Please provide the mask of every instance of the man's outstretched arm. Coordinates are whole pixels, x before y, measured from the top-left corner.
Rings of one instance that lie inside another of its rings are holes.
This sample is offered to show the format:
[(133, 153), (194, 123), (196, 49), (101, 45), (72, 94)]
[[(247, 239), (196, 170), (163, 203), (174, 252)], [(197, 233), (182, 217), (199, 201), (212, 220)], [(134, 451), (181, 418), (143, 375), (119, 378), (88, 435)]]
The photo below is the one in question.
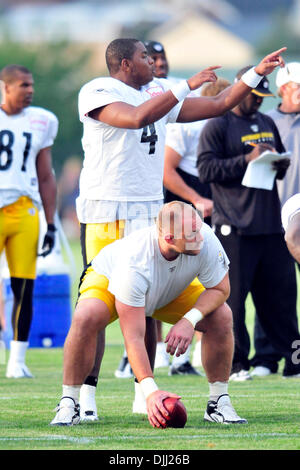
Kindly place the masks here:
[[(219, 94), (213, 97), (186, 98), (179, 114), (177, 121), (180, 122), (190, 122), (222, 115), (229, 110), (233, 108), (249, 94), (253, 88), (257, 86), (262, 76), (268, 75), (274, 71), (278, 66), (283, 67), (284, 63), (281, 53), (285, 51), (287, 47), (284, 47), (264, 57), (260, 63), (252, 70), (245, 73), (240, 80), (224, 90)], [(193, 77), (187, 81), (191, 89), (195, 89), (194, 86)], [(257, 84), (255, 81), (255, 73), (257, 76)]]

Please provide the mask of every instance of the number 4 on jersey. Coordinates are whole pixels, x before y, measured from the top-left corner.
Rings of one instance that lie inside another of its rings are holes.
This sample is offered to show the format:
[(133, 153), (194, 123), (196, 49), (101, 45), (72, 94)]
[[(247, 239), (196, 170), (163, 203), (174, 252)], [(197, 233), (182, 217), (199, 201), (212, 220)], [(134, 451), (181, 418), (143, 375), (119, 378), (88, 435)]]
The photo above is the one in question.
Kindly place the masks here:
[[(157, 136), (154, 124), (149, 124), (149, 125), (143, 128), (143, 132), (141, 138), (141, 143), (149, 143), (150, 145), (149, 150), (149, 154), (154, 154), (155, 152), (155, 143), (157, 142), (158, 138), (158, 136)], [(148, 128), (149, 128), (150, 134), (149, 136), (148, 132)]]

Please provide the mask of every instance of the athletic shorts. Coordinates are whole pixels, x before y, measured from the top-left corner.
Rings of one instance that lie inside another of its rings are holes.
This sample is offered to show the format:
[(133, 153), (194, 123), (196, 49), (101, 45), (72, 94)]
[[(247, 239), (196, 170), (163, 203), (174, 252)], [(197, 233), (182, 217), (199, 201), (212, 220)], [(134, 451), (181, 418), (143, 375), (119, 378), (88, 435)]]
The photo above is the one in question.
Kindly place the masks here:
[(36, 263), (39, 234), (39, 215), (38, 210), (29, 197), (22, 196), (14, 203), (0, 209), (0, 254), (5, 247), (6, 258), (11, 278), (12, 277), (30, 279), (35, 279), (36, 275)]
[(98, 223), (80, 224), (81, 232), (80, 236), (81, 246), (83, 261), (85, 268), (91, 261), (99, 252), (103, 248), (111, 243), (116, 240), (124, 237), (125, 220), (118, 220), (118, 221), (106, 223)]
[[(78, 302), (85, 299), (96, 298), (102, 300), (108, 307), (110, 314), (110, 323), (116, 320), (118, 316), (115, 306), (115, 296), (108, 291), (109, 280), (103, 275), (98, 274), (91, 266), (88, 266), (82, 276), (80, 281)], [(186, 313), (194, 306), (199, 296), (205, 289), (200, 282), (196, 278), (178, 297), (165, 306), (155, 311), (152, 317), (156, 319), (167, 323), (174, 324), (178, 322), (182, 317)]]

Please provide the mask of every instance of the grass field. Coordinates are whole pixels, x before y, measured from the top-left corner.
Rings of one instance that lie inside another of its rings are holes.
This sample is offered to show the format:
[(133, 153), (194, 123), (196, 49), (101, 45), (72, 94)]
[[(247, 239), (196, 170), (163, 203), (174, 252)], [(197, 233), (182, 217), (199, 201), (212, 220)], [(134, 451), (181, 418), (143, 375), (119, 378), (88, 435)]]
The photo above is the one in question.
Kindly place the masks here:
[[(107, 345), (97, 392), (97, 402), (100, 415), (100, 422), (92, 424), (82, 424), (68, 428), (50, 427), (49, 423), (54, 415), (53, 410), (57, 403), (61, 393), (62, 371), (62, 349), (29, 349), (27, 356), (28, 366), (35, 375), (34, 379), (13, 380), (5, 378), (5, 364), (0, 364), (0, 450), (37, 450), (115, 450), (120, 451), (159, 450), (171, 453), (177, 450), (232, 450), (236, 449), (267, 450), (300, 450), (300, 379), (283, 379), (279, 373), (263, 379), (258, 377), (250, 382), (230, 383), (230, 393), (234, 405), (240, 415), (248, 419), (248, 425), (224, 425), (205, 423), (203, 417), (208, 397), (208, 387), (205, 377), (168, 376), (166, 368), (157, 370), (156, 379), (160, 388), (180, 394), (188, 412), (188, 421), (185, 429), (154, 429), (150, 426), (146, 417), (132, 414), (133, 382), (129, 379), (115, 379), (113, 372), (117, 367), (123, 351), (122, 339), (118, 323), (114, 323), (107, 331)], [(253, 308), (249, 298), (248, 305), (248, 322), (251, 332), (253, 323)]]

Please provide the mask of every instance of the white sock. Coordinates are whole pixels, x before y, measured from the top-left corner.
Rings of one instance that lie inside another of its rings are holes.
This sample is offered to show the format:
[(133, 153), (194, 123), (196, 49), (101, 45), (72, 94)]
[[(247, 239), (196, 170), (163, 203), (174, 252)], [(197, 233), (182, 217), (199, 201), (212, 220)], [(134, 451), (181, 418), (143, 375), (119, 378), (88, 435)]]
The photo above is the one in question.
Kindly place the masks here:
[(135, 401), (140, 402), (145, 402), (145, 397), (143, 393), (142, 389), (139, 383), (138, 382), (134, 382), (135, 390)]
[(95, 393), (96, 395), (96, 387), (87, 384), (83, 384), (80, 389), (80, 405), (82, 409), (93, 411), (91, 410), (96, 410)]
[(195, 346), (192, 359), (192, 365), (195, 367), (199, 367), (202, 365), (201, 356), (201, 340), (198, 340), (195, 345)]
[(79, 385), (63, 385), (63, 389), (62, 398), (64, 397), (68, 397), (73, 398), (76, 404), (78, 403), (79, 399), (79, 394), (81, 386)]
[(13, 340), (11, 341), (10, 342), (10, 352), (9, 361), (18, 363), (25, 364), (25, 359), (26, 353), (29, 343), (27, 342), (17, 341)]
[(228, 394), (228, 382), (222, 382), (216, 381), (218, 382), (210, 383), (209, 384), (209, 399), (215, 401), (217, 401), (220, 396), (226, 394)]
[(190, 359), (190, 353), (191, 345), (189, 345), (185, 353), (176, 358), (175, 354), (172, 361), (172, 366), (174, 367), (178, 367), (186, 362), (188, 362)]
[(156, 353), (163, 353), (167, 354), (166, 351), (166, 344), (163, 342), (157, 342), (156, 351)]

